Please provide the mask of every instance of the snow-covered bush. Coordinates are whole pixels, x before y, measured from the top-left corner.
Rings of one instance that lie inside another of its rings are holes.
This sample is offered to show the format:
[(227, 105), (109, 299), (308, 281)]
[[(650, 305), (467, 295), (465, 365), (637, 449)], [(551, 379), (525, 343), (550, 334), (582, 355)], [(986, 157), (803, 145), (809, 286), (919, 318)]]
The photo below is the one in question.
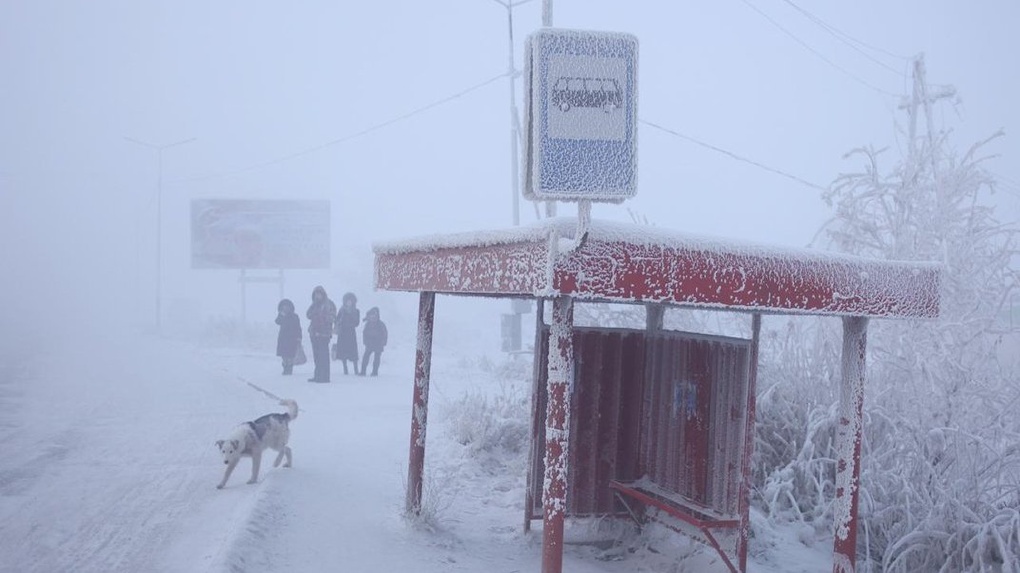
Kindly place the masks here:
[[(973, 146), (961, 156), (951, 149), (946, 132), (908, 139), (906, 156), (886, 175), (879, 166), (883, 151), (867, 148), (855, 149), (847, 157), (864, 159), (862, 171), (839, 176), (825, 196), (835, 214), (819, 233), (820, 241), (839, 251), (875, 258), (940, 262), (943, 267), (940, 318), (928, 321), (872, 320), (868, 336), (868, 376), (862, 448), (857, 570), (862, 571), (1020, 571), (1020, 419), (1013, 413), (1020, 402), (1016, 362), (1004, 363), (1002, 317), (1018, 287), (1016, 227), (999, 222), (987, 199), (997, 182), (983, 166), (982, 150), (994, 137)], [(798, 325), (798, 331), (764, 336), (758, 402), (754, 501), (771, 519), (800, 520), (831, 528), (830, 510), (834, 489), (836, 399), (832, 393), (838, 384), (838, 338)]]
[(472, 390), (467, 392), (450, 407), (446, 422), (447, 431), (456, 442), (467, 447), (471, 453), (488, 452), (499, 450), (515, 454), (527, 451), (529, 442), (530, 402), (529, 394), (522, 390), (523, 384), (510, 381), (500, 381), (499, 392), (490, 395), (480, 390)]

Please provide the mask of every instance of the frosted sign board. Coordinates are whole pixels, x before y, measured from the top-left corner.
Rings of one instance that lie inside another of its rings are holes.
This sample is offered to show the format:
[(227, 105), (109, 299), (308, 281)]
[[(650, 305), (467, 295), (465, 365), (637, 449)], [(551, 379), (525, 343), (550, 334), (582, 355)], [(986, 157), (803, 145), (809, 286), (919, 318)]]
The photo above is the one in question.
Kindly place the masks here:
[(191, 201), (191, 267), (197, 269), (318, 269), (330, 267), (330, 202), (323, 200), (206, 200)]
[(629, 34), (544, 28), (530, 35), (526, 46), (525, 69), (525, 99), (524, 196), (529, 199), (582, 200), (617, 202), (634, 196), (636, 191), (637, 159), (636, 123), (637, 119), (637, 38)]

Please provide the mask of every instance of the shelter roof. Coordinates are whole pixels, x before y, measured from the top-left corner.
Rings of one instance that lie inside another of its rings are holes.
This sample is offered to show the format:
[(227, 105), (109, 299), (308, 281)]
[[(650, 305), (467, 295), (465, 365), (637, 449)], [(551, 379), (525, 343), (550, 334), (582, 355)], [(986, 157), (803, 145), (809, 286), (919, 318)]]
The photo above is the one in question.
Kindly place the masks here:
[(510, 229), (434, 235), (374, 244), (376, 288), (388, 290), (488, 296), (539, 297), (570, 296), (581, 300), (653, 303), (770, 312), (891, 317), (937, 317), (939, 310), (940, 269), (936, 264), (868, 259), (816, 250), (773, 247), (681, 233), (643, 225), (594, 220), (583, 237), (578, 237), (577, 220), (562, 217)]

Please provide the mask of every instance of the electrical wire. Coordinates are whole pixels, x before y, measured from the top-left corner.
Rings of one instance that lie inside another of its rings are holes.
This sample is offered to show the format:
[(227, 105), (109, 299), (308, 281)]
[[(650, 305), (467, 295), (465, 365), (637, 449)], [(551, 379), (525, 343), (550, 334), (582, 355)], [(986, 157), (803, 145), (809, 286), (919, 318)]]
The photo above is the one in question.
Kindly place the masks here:
[(639, 119), (639, 122), (674, 136), (727, 156), (731, 158), (754, 166), (767, 171), (793, 180), (801, 184), (816, 190), (823, 191), (827, 191), (827, 188), (813, 183), (802, 178), (782, 170), (770, 167), (761, 163), (708, 143), (644, 119)]
[(883, 95), (897, 98), (901, 96), (876, 86), (870, 83), (834, 62), (816, 50), (804, 41), (784, 27), (773, 18), (756, 6), (751, 3), (747, 0), (739, 0), (763, 17), (773, 25), (820, 59), (835, 69), (861, 84)]
[(412, 117), (466, 95), (507, 76), (509, 72), (504, 72), (491, 78), (448, 96), (412, 110), (403, 114), (361, 130), (306, 149), (230, 171), (182, 178), (168, 181), (168, 183), (174, 183), (193, 182), (231, 177), (255, 170), (286, 162), (371, 133)]
[(792, 7), (820, 27), (828, 32), (834, 37), (847, 45), (865, 57), (882, 67), (897, 75), (903, 75), (902, 71), (896, 69), (877, 59), (860, 49), (858, 46), (862, 46), (889, 56), (895, 58), (905, 61), (910, 61), (911, 58), (894, 54), (883, 49), (866, 43), (836, 28), (795, 3), (791, 0), (782, 0), (787, 4)]

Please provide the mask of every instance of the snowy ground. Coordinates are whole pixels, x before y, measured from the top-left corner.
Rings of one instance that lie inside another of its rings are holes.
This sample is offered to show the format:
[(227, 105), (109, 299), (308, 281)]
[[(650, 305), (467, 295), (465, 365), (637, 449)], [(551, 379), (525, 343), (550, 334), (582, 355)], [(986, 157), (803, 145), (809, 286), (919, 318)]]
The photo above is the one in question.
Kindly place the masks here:
[[(282, 377), (273, 353), (219, 348), (150, 337), (91, 339), (60, 349), (59, 360), (22, 360), (7, 355), (0, 365), (0, 572), (394, 571), (437, 572), (461, 571), (519, 572), (540, 570), (541, 524), (523, 533), (524, 456), (496, 449), (478, 450), (457, 443), (467, 393), (484, 402), (493, 396), (522, 396), (528, 380), (508, 380), (500, 354), (465, 349), (461, 339), (447, 345), (437, 331), (426, 469), (428, 521), (412, 523), (402, 517), (413, 365), (412, 332), (392, 332), (379, 378), (344, 377), (335, 361), (332, 385), (306, 383), (312, 365), (299, 366), (293, 377)], [(564, 571), (586, 573), (726, 571), (714, 554), (663, 529), (650, 528), (638, 538), (627, 524), (576, 523), (569, 526)], [(267, 394), (297, 399), (302, 411), (292, 426), (293, 469), (264, 467), (258, 485), (245, 485), (250, 466), (243, 460), (225, 490), (215, 490), (223, 468), (213, 444), (236, 424), (281, 408)], [(825, 535), (771, 527), (757, 523), (751, 571), (823, 571), (832, 567)], [(621, 542), (595, 544), (616, 535)]]

